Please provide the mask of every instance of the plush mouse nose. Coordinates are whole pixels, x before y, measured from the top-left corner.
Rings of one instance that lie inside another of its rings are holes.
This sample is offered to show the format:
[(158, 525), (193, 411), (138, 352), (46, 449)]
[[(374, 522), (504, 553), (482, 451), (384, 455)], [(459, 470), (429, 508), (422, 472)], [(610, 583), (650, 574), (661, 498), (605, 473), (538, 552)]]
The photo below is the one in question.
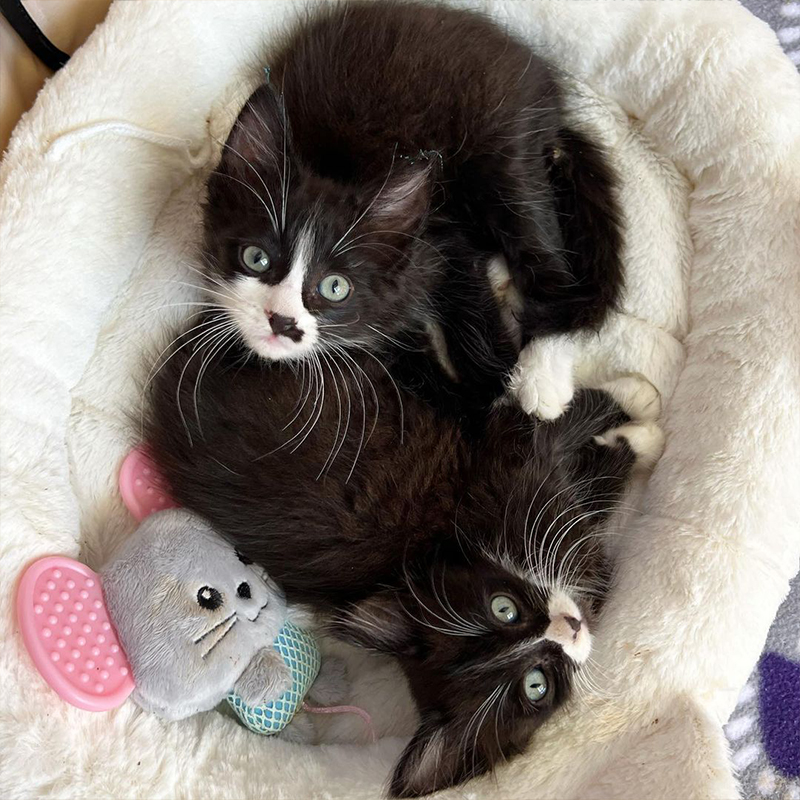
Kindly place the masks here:
[(302, 337), (302, 332), (297, 326), (296, 318), (286, 316), (270, 311), (266, 311), (267, 316), (272, 330), (275, 335), (282, 335), (287, 337), (293, 341), (299, 341)]
[(246, 582), (241, 582), (237, 588), (237, 594), (239, 598), (246, 599), (250, 599), (252, 595), (251, 594), (251, 590), (249, 584)]
[(573, 632), (577, 633), (580, 631), (582, 624), (581, 620), (571, 616), (565, 615), (564, 618), (569, 625)]

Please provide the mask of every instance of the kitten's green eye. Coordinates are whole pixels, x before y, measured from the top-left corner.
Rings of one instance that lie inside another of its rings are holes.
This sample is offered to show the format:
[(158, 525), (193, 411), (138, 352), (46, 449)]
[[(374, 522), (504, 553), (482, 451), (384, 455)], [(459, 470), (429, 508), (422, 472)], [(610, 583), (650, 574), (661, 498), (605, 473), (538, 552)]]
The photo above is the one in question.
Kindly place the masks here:
[(269, 269), (270, 265), (270, 259), (266, 252), (258, 246), (251, 245), (240, 249), (240, 259), (243, 265), (249, 270), (256, 273), (263, 273)]
[(546, 695), (548, 688), (547, 679), (543, 671), (538, 668), (534, 668), (525, 675), (524, 682), (524, 691), (529, 700), (535, 703), (539, 701)]
[(512, 599), (504, 595), (498, 595), (491, 599), (491, 610), (494, 616), (500, 621), (506, 623), (511, 623), (517, 620), (518, 616), (518, 610), (516, 605)]
[(336, 303), (341, 302), (347, 298), (351, 292), (351, 283), (344, 277), (337, 274), (331, 274), (322, 279), (318, 286), (318, 292), (322, 297), (330, 302)]

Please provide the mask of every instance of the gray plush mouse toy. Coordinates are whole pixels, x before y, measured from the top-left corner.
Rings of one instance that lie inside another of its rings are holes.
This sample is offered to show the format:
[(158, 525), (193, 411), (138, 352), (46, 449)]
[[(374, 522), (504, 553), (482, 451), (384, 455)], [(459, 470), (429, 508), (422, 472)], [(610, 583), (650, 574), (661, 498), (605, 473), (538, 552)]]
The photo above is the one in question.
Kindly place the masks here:
[[(64, 699), (87, 710), (104, 710), (120, 704), (130, 695), (142, 708), (173, 721), (213, 708), (226, 699), (246, 727), (265, 735), (282, 732), (301, 708), (310, 711), (353, 711), (369, 722), (368, 714), (354, 707), (319, 708), (303, 702), (313, 683), (315, 700), (324, 704), (336, 701), (344, 677), (341, 663), (328, 658), (324, 678), (317, 680), (322, 659), (313, 636), (292, 621), (284, 597), (276, 585), (197, 515), (174, 507), (145, 451), (135, 449), (125, 460), (119, 478), (124, 501), (140, 524), (99, 574), (71, 559), (49, 556), (28, 566), (18, 589), (18, 618), (25, 643), (42, 675)], [(294, 738), (309, 739), (307, 717), (304, 725), (293, 724)]]
[(133, 699), (145, 709), (167, 719), (179, 719), (213, 708), (233, 690), (245, 706), (256, 707), (278, 698), (292, 687), (292, 671), (273, 643), (287, 621), (287, 608), (281, 592), (262, 572), (246, 562), (202, 520), (189, 512), (173, 509), (149, 515), (100, 574), (109, 612), (131, 666), (135, 685)]

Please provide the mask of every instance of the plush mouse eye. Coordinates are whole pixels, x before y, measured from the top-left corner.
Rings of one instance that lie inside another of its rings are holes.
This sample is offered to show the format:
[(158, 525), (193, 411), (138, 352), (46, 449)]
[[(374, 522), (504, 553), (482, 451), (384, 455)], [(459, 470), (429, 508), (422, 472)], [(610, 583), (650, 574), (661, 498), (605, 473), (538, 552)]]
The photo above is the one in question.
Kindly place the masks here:
[(237, 588), (237, 596), (243, 599), (251, 599), (251, 590), (249, 584), (246, 582), (241, 582)]
[(261, 248), (254, 245), (250, 245), (240, 249), (240, 259), (243, 265), (249, 270), (256, 273), (264, 273), (270, 268), (270, 259), (266, 252)]
[(331, 302), (336, 303), (344, 301), (351, 294), (351, 283), (344, 277), (337, 274), (331, 274), (322, 279), (318, 285), (318, 293), (325, 299)]
[(197, 602), (202, 608), (213, 611), (219, 608), (223, 603), (222, 597), (219, 591), (214, 588), (208, 586), (204, 586), (197, 592)]
[(529, 700), (535, 703), (539, 701), (546, 695), (548, 687), (547, 679), (543, 671), (538, 668), (534, 668), (525, 675), (524, 682), (524, 687), (525, 693)]
[(497, 595), (491, 599), (491, 610), (496, 619), (505, 623), (511, 623), (517, 620), (518, 616), (518, 610), (516, 605), (512, 599), (504, 595)]

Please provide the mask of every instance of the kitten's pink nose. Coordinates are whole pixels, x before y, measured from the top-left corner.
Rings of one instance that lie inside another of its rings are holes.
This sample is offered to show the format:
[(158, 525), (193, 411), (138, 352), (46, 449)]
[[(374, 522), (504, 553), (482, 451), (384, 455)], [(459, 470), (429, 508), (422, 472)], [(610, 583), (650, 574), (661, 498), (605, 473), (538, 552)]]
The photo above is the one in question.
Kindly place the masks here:
[(269, 311), (265, 311), (272, 330), (275, 335), (283, 335), (296, 342), (302, 338), (303, 333), (297, 326), (295, 318), (286, 316)]

